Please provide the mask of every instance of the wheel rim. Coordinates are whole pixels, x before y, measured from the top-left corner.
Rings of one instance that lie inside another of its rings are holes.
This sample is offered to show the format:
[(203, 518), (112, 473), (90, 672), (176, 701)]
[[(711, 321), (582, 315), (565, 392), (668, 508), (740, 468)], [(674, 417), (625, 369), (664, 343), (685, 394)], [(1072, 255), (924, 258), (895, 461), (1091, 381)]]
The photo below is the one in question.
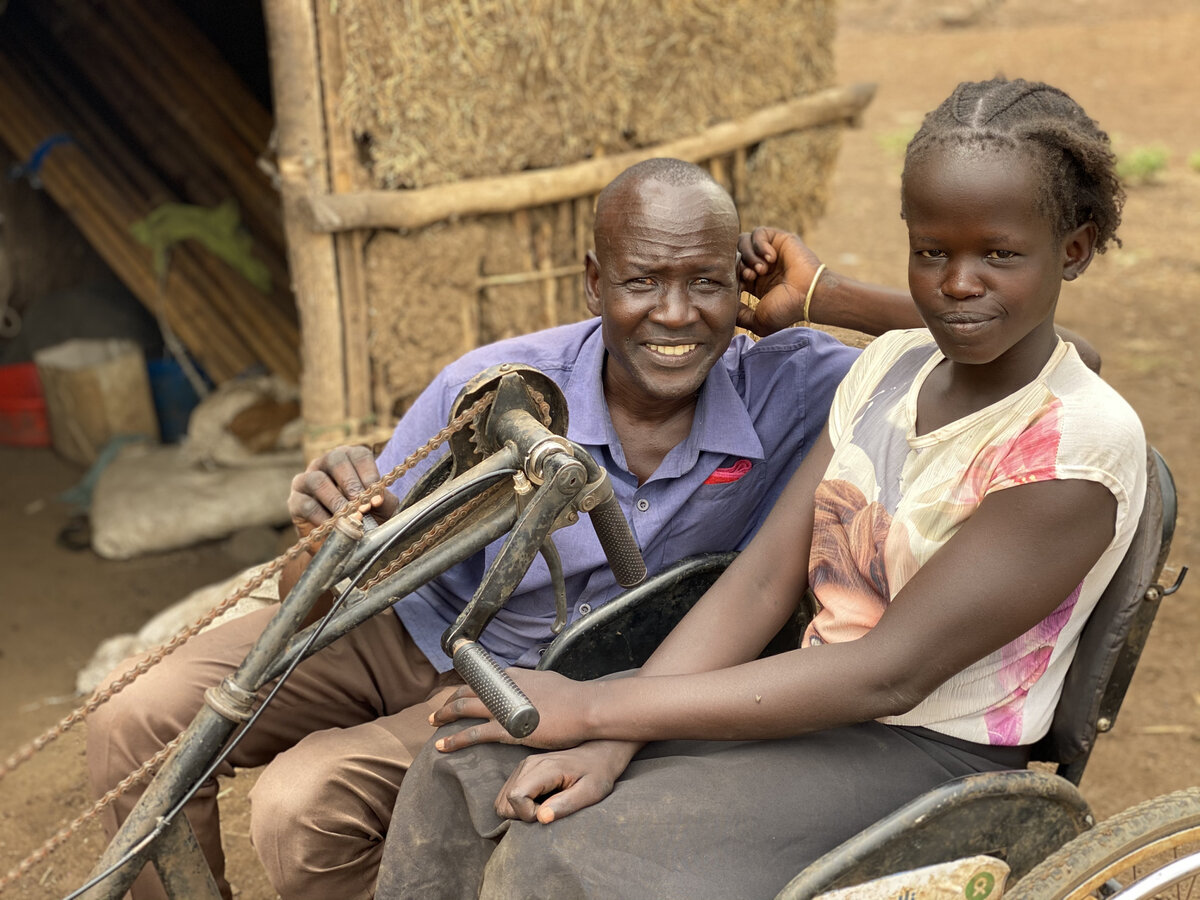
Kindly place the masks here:
[[(1073, 891), (1068, 894), (1066, 900), (1086, 900), (1090, 898), (1112, 898), (1120, 890), (1129, 888), (1173, 861), (1200, 851), (1200, 823), (1184, 830), (1165, 835), (1141, 846), (1118, 859), (1109, 861), (1078, 883)], [(1182, 880), (1148, 896), (1165, 900), (1200, 900), (1200, 873), (1193, 873)]]

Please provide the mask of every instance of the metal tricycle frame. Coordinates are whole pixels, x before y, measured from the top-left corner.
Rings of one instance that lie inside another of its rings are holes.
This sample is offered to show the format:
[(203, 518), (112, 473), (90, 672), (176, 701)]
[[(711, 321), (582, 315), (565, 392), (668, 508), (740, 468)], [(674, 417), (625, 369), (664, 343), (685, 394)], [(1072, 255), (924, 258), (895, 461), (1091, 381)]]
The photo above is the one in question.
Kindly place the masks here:
[[(566, 619), (566, 599), (561, 567), (550, 536), (555, 529), (576, 523), (580, 512), (588, 513), (620, 585), (629, 586), (645, 578), (645, 567), (605, 472), (582, 448), (566, 439), (566, 407), (556, 386), (539, 371), (510, 363), (484, 371), (465, 387), (454, 407), (457, 413), (490, 391), (495, 398), (472, 426), (475, 434), (451, 439), (450, 465), (436, 466), (413, 488), (396, 516), (367, 530), (354, 516), (340, 518), (237, 670), (206, 692), (204, 704), (105, 851), (86, 884), (70, 896), (92, 899), (122, 897), (147, 862), (155, 866), (169, 896), (182, 900), (201, 900), (220, 896), (182, 809), (201, 784), (211, 777), (242, 729), (250, 728), (272, 692), (255, 708), (259, 693), (286, 678), (299, 663), (441, 573), (508, 535), (470, 602), (443, 636), (442, 643), (457, 669), (511, 733), (524, 737), (537, 726), (536, 710), (478, 642), (479, 635), (517, 587), (538, 552), (545, 556), (555, 585), (559, 629)], [(415, 546), (433, 523), (470, 511), (439, 540), (392, 573), (385, 567), (402, 551)], [(339, 597), (321, 621), (302, 627), (318, 600), (337, 585)]]
[[(482, 372), (460, 393), (455, 412), (494, 390), (491, 406), (464, 432), (450, 436), (451, 451), (419, 481), (390, 520), (366, 531), (352, 518), (341, 518), (238, 670), (208, 692), (201, 710), (98, 862), (88, 883), (71, 897), (121, 898), (146, 863), (154, 864), (170, 898), (194, 900), (220, 895), (182, 809), (197, 786), (211, 776), (240, 726), (252, 727), (258, 694), (309, 656), (438, 575), (508, 534), (469, 605), (443, 636), (443, 649), (505, 727), (521, 737), (537, 725), (536, 710), (476, 641), (541, 551), (553, 577), (561, 625), (565, 619), (565, 588), (550, 534), (588, 512), (620, 584), (633, 588), (561, 632), (537, 666), (582, 680), (641, 665), (665, 635), (732, 560), (733, 552), (686, 559), (644, 583), (645, 566), (604, 472), (584, 450), (566, 439), (566, 403), (551, 379), (532, 368), (510, 363)], [(1114, 616), (1119, 648), (1104, 661), (1076, 743), (1052, 734), (1040, 745), (1055, 771), (1017, 771), (962, 777), (923, 795), (804, 869), (776, 898), (798, 900), (886, 875), (982, 853), (1004, 859), (1016, 880), (1096, 823), (1077, 787), (1096, 733), (1111, 728), (1161, 599), (1179, 587), (1158, 584), (1175, 526), (1175, 487), (1163, 459), (1152, 451), (1149, 461), (1150, 488), (1136, 537), (1113, 582), (1124, 595), (1106, 605), (1103, 597), (1092, 619)], [(766, 652), (792, 647), (815, 608), (810, 597)], [(301, 628), (319, 597), (340, 583), (340, 598), (320, 622)], [(419, 545), (432, 523), (472, 508), (428, 548)], [(421, 550), (394, 573), (385, 568), (399, 553)], [(1065, 696), (1079, 692), (1069, 673)]]

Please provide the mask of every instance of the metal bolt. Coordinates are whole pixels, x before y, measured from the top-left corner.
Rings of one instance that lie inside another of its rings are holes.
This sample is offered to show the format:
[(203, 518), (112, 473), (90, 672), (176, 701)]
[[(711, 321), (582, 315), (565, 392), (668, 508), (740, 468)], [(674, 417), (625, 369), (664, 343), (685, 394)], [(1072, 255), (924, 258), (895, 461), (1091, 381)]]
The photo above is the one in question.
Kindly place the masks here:
[(1102, 733), (1108, 732), (1112, 727), (1112, 720), (1108, 717), (1100, 717), (1097, 722), (1097, 730)]
[(1160, 585), (1151, 585), (1145, 592), (1143, 599), (1148, 602), (1156, 602), (1160, 600), (1162, 596), (1162, 591)]

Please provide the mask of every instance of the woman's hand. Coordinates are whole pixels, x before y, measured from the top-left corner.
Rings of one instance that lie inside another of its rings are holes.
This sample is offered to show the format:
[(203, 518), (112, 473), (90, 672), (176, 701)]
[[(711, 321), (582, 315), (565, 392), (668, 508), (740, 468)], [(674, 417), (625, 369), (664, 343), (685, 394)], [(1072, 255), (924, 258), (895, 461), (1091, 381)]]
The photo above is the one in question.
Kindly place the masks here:
[(641, 745), (635, 742), (613, 741), (590, 741), (568, 750), (534, 755), (525, 758), (509, 777), (496, 799), (495, 808), (500, 817), (546, 824), (594, 804), (608, 796), (617, 780)]
[(589, 684), (575, 681), (553, 672), (511, 668), (506, 672), (526, 694), (539, 713), (539, 726), (528, 736), (522, 739), (514, 738), (499, 724), (470, 687), (464, 685), (451, 694), (443, 706), (430, 716), (430, 723), (439, 727), (465, 718), (486, 719), (482, 724), (472, 725), (456, 733), (436, 740), (435, 748), (448, 752), (483, 743), (509, 743), (544, 749), (563, 749), (575, 746), (588, 738), (585, 717)]
[(804, 301), (821, 261), (797, 235), (769, 227), (757, 227), (753, 232), (740, 234), (737, 247), (741, 257), (741, 289), (759, 298), (759, 303), (753, 308), (743, 304), (739, 309), (737, 324), (761, 336), (766, 336), (801, 321), (804, 316)]

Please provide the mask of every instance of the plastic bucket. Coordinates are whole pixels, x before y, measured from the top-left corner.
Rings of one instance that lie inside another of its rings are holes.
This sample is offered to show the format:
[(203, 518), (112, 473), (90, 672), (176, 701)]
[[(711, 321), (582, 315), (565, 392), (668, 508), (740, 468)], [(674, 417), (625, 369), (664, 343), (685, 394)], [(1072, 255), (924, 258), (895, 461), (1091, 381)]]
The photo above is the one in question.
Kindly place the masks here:
[(45, 398), (36, 366), (32, 361), (0, 366), (0, 444), (13, 446), (36, 447), (49, 447), (51, 442)]
[(152, 396), (160, 429), (160, 438), (163, 443), (178, 443), (187, 433), (190, 415), (199, 401), (199, 396), (184, 372), (179, 362), (171, 357), (147, 360), (147, 366)]

